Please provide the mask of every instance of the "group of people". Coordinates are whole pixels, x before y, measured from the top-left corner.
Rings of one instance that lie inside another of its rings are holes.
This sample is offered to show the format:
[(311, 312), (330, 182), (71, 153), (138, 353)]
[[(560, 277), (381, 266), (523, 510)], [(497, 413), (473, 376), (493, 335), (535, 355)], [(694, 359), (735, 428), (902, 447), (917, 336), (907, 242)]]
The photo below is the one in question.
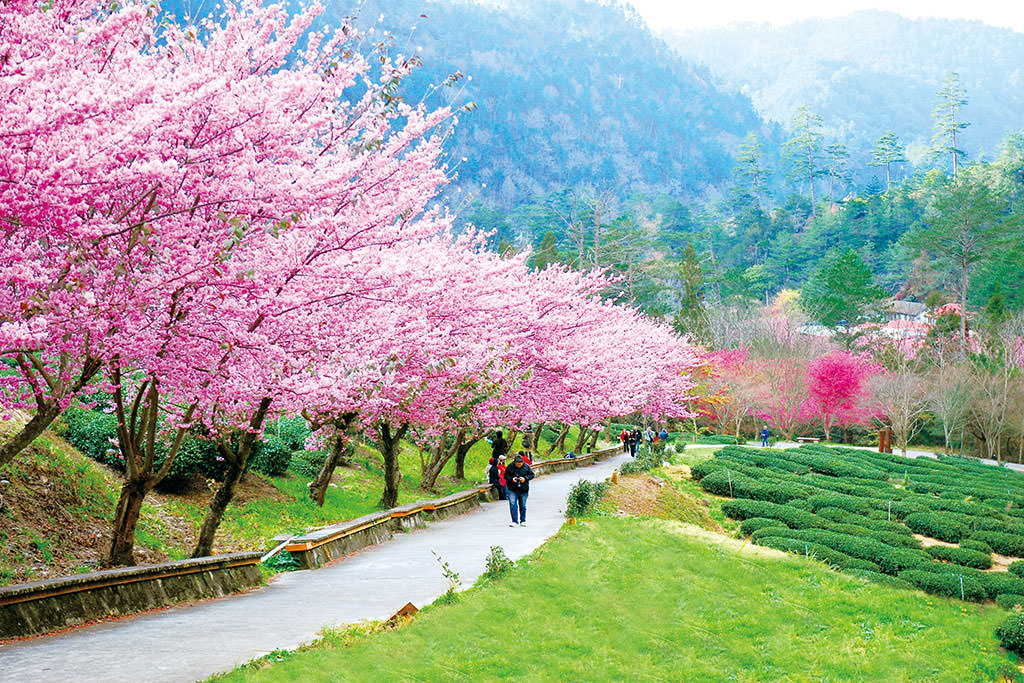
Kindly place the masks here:
[(623, 452), (628, 453), (635, 458), (640, 443), (645, 443), (650, 450), (656, 442), (668, 442), (669, 436), (666, 428), (664, 426), (657, 434), (649, 424), (643, 432), (638, 426), (628, 427), (624, 427), (619, 436), (623, 446)]
[(526, 506), (529, 490), (529, 482), (534, 478), (529, 451), (521, 451), (516, 454), (511, 464), (506, 464), (508, 444), (499, 430), (491, 441), (492, 452), (487, 471), (489, 484), (497, 488), (500, 500), (508, 500), (512, 519), (510, 526), (526, 526)]

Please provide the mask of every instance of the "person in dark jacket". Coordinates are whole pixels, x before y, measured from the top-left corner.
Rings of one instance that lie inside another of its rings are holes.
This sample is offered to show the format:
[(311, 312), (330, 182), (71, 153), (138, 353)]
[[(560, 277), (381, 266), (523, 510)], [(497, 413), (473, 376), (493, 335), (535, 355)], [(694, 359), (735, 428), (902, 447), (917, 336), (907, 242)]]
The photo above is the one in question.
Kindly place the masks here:
[(510, 526), (526, 526), (526, 504), (529, 491), (529, 482), (534, 476), (531, 466), (525, 463), (522, 455), (516, 455), (514, 462), (506, 468), (505, 475), (509, 503), (512, 520)]
[(638, 427), (634, 427), (629, 436), (628, 442), (630, 455), (635, 458), (639, 444), (640, 444), (643, 438), (642, 433)]
[(506, 488), (502, 470), (504, 469), (499, 460), (491, 457), (488, 469), (488, 480), (491, 485), (497, 489), (498, 493), (498, 500), (507, 500)]
[(506, 454), (508, 450), (508, 443), (503, 437), (501, 430), (495, 432), (495, 437), (491, 440), (492, 452), (492, 456), (496, 461), (498, 457)]

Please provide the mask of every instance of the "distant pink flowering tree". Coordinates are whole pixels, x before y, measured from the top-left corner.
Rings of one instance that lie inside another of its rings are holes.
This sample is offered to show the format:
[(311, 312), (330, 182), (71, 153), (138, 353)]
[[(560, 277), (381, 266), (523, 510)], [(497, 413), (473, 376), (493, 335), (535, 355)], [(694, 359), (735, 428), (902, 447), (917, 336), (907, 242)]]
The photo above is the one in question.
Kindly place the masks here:
[(856, 354), (846, 351), (835, 350), (814, 359), (807, 365), (806, 374), (807, 399), (805, 405), (806, 416), (820, 419), (826, 440), (831, 440), (832, 427), (853, 424), (866, 424), (874, 414), (870, 404), (871, 378), (881, 372), (881, 367), (862, 354)]

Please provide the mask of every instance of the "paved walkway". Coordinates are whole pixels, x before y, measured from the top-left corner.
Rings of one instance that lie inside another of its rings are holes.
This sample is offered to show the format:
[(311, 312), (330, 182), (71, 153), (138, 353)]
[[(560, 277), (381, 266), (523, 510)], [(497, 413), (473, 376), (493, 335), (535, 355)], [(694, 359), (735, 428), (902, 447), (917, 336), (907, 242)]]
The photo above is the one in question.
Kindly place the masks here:
[(328, 568), (284, 573), (266, 587), (244, 594), (76, 629), (66, 633), (0, 646), (0, 682), (86, 681), (197, 681), (277, 649), (292, 649), (315, 638), (323, 627), (389, 617), (408, 601), (421, 608), (447, 591), (447, 583), (433, 550), (460, 575), (463, 587), (470, 587), (483, 572), (490, 547), (499, 544), (510, 558), (518, 559), (539, 547), (562, 526), (567, 493), (579, 479), (603, 481), (628, 458), (620, 455), (588, 467), (542, 476), (533, 481), (528, 502), (528, 526), (511, 528), (508, 507), (504, 501), (488, 503), (464, 515), (444, 520), (362, 551)]

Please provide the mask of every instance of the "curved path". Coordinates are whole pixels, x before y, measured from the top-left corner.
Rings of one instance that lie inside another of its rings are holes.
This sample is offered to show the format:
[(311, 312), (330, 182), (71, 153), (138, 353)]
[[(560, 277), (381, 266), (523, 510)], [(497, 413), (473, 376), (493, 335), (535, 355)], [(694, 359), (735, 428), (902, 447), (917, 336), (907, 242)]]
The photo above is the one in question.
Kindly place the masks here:
[(361, 551), (340, 562), (318, 570), (284, 573), (267, 586), (245, 594), (168, 609), (0, 646), (0, 681), (131, 681), (195, 681), (232, 668), (276, 649), (291, 649), (315, 639), (321, 628), (371, 619), (387, 619), (408, 601), (421, 608), (446, 591), (448, 586), (434, 551), (460, 575), (463, 587), (471, 586), (482, 573), (490, 547), (498, 544), (512, 560), (532, 552), (561, 528), (568, 491), (580, 479), (603, 481), (628, 458), (622, 454), (588, 467), (538, 477), (530, 487), (527, 527), (509, 528), (509, 511), (505, 501), (487, 503), (464, 515), (444, 520)]

